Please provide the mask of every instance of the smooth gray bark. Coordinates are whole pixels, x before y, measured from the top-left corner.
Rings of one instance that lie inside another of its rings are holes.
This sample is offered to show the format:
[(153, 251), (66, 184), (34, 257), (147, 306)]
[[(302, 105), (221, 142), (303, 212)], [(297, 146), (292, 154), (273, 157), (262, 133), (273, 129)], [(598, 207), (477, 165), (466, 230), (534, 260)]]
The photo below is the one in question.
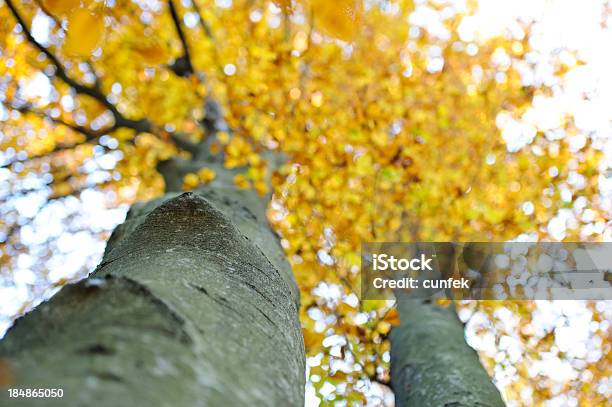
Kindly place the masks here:
[(475, 351), (466, 344), (464, 337), (464, 328), (453, 307), (443, 308), (428, 300), (400, 298), (398, 306), (400, 312), (401, 324), (390, 332), (391, 348), (391, 375), (392, 387), (395, 393), (396, 406), (459, 407), (491, 407), (504, 406), (501, 396), (481, 364)]
[(117, 228), (110, 239), (103, 261), (88, 279), (64, 288), (54, 297), (17, 321), (0, 343), (0, 357), (8, 364), (15, 388), (63, 388), (64, 399), (27, 399), (6, 401), (6, 391), (0, 397), (1, 405), (64, 406), (77, 407), (166, 406), (170, 407), (263, 405), (302, 406), (304, 401), (304, 345), (298, 318), (299, 298), (297, 287), (278, 241), (265, 220), (263, 202), (252, 192), (216, 184), (204, 192), (166, 195), (162, 198), (132, 207), (125, 223)]

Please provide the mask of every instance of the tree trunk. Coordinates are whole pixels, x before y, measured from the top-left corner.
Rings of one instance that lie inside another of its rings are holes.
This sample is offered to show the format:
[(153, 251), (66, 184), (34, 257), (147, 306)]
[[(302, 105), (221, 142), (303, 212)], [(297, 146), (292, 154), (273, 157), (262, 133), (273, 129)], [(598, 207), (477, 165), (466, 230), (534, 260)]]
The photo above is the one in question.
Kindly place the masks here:
[(482, 366), (475, 351), (466, 344), (464, 337), (464, 328), (457, 316), (454, 307), (443, 308), (428, 300), (401, 298), (398, 302), (401, 320), (401, 324), (393, 329), (390, 334), (391, 346), (391, 378), (397, 406), (458, 407), (490, 407), (505, 406), (500, 395)]
[(0, 358), (9, 368), (13, 388), (60, 388), (65, 391), (62, 399), (12, 399), (7, 405), (5, 391), (0, 397), (1, 405), (72, 406), (166, 406), (171, 407), (265, 405), (302, 406), (304, 402), (304, 345), (298, 318), (299, 296), (295, 282), (278, 241), (266, 222), (263, 202), (251, 191), (238, 190), (221, 182), (199, 193), (170, 194), (145, 204), (136, 204), (130, 211), (126, 221), (114, 231), (101, 264), (89, 278), (64, 288), (52, 299), (18, 320), (0, 344)]

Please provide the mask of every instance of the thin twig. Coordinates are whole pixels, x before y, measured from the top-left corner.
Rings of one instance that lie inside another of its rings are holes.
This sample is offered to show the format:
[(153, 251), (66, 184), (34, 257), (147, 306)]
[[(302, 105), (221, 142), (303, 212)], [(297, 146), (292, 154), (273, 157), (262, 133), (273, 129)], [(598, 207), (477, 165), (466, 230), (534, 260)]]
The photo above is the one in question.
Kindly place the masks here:
[[(78, 82), (69, 76), (64, 66), (56, 56), (33, 37), (27, 25), (14, 4), (12, 0), (6, 0), (7, 5), (16, 20), (21, 27), (28, 41), (47, 57), (55, 67), (55, 75), (74, 90), (78, 94), (90, 96), (99, 102), (113, 114), (115, 125), (110, 129), (115, 130), (121, 128), (126, 128), (134, 130), (139, 133), (154, 133), (158, 128), (150, 121), (146, 118), (136, 119), (130, 119), (121, 114), (115, 105), (108, 100), (104, 94), (97, 79), (93, 86), (88, 85)], [(193, 153), (196, 149), (195, 145), (189, 141), (181, 134), (168, 132), (172, 141), (176, 143), (178, 147)], [(182, 31), (178, 15), (171, 0), (169, 0), (172, 14), (184, 47), (185, 55), (190, 68), (193, 71), (190, 60), (186, 40)], [(73, 130), (78, 131), (86, 130), (85, 128), (77, 127)], [(95, 70), (91, 69), (95, 76)]]
[(199, 6), (197, 3), (197, 0), (193, 0), (192, 5), (195, 11), (199, 18), (199, 22), (201, 27), (205, 33), (209, 38), (214, 40), (213, 34), (211, 29), (207, 22), (204, 19)]
[(27, 105), (19, 107), (12, 107), (12, 109), (25, 114), (32, 114), (38, 117), (52, 121), (52, 122), (69, 128), (74, 131), (82, 134), (86, 137), (86, 141), (94, 141), (104, 135), (112, 132), (116, 129), (117, 125), (115, 124), (107, 128), (96, 130), (65, 121), (61, 119), (52, 117), (42, 111), (35, 109)]
[(6, 0), (6, 3), (16, 20), (20, 24), (27, 39), (32, 44), (44, 54), (51, 61), (55, 68), (55, 75), (72, 88), (79, 94), (87, 95), (97, 100), (115, 115), (120, 115), (115, 106), (99, 91), (93, 87), (88, 86), (78, 82), (70, 77), (67, 73), (63, 65), (56, 56), (34, 38), (22, 17), (13, 3), (13, 0)]
[(176, 60), (173, 67), (178, 76), (187, 76), (194, 73), (189, 47), (186, 36), (183, 30), (180, 17), (174, 4), (173, 0), (168, 0), (168, 5), (171, 16), (176, 30), (182, 45), (184, 55)]

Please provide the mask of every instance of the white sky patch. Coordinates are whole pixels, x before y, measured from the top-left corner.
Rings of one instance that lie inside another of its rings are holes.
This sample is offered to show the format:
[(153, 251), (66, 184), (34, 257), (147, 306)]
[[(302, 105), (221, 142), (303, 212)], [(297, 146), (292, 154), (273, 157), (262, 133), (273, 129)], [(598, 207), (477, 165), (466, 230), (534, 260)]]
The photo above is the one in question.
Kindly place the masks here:
[(332, 266), (334, 264), (334, 260), (332, 256), (330, 256), (328, 252), (322, 249), (319, 249), (317, 253), (318, 260), (323, 264), (328, 266)]
[[(52, 294), (55, 290), (49, 291), (49, 286), (61, 280), (71, 281), (83, 277), (99, 263), (106, 244), (100, 233), (107, 233), (124, 220), (127, 210), (126, 205), (109, 209), (105, 193), (93, 190), (86, 190), (81, 193), (80, 198), (70, 197), (45, 204), (45, 194), (32, 194), (14, 200), (15, 209), (25, 218), (34, 218), (20, 229), (20, 241), (29, 247), (31, 253), (21, 254), (17, 257), (8, 279), (0, 280), (0, 338), (4, 335), (5, 327), (10, 326), (11, 319), (23, 310), (24, 305), (32, 306)], [(36, 253), (48, 245), (53, 254), (49, 259), (41, 262)]]
[[(0, 313), (4, 315), (14, 315), (18, 313), (22, 305), (30, 299), (30, 293), (26, 285), (22, 284), (15, 284), (10, 286), (0, 286)], [(0, 325), (5, 325), (2, 323), (8, 319), (4, 319), (0, 321)]]
[[(563, 139), (568, 142), (573, 152), (580, 152), (589, 142), (604, 152), (600, 166), (599, 191), (602, 198), (598, 205), (605, 213), (612, 214), (612, 108), (612, 53), (606, 51), (606, 45), (612, 43), (612, 19), (603, 17), (606, 6), (609, 10), (612, 5), (610, 1), (528, 0), (505, 2), (493, 0), (481, 0), (478, 4), (478, 12), (473, 16), (464, 18), (458, 30), (463, 41), (482, 41), (496, 36), (507, 35), (517, 39), (523, 38), (524, 33), (517, 21), (532, 22), (529, 40), (531, 51), (526, 57), (529, 64), (523, 61), (514, 66), (519, 70), (526, 85), (544, 84), (550, 87), (550, 94), (535, 96), (532, 104), (521, 117), (512, 117), (508, 112), (500, 112), (496, 122), (509, 151), (515, 152), (533, 143), (540, 131), (549, 140)], [(567, 235), (566, 229), (577, 222), (566, 214), (559, 214), (548, 224), (548, 231), (556, 241), (562, 239)], [(594, 222), (583, 226), (580, 233), (585, 238), (595, 233), (606, 239), (612, 238), (612, 228), (604, 223)], [(585, 186), (584, 180), (577, 174), (570, 174), (569, 187), (563, 190), (562, 198), (569, 203), (579, 194), (574, 193)], [(557, 64), (565, 64), (569, 70), (563, 77), (553, 75)], [(569, 119), (574, 124), (576, 130), (570, 134), (564, 128)], [(462, 1), (452, 2), (461, 5)]]
[(232, 7), (232, 0), (215, 0), (215, 5), (221, 8), (223, 8), (227, 9)]
[(52, 88), (50, 81), (47, 76), (40, 72), (37, 72), (33, 77), (22, 81), (21, 88), (21, 92), (23, 97), (27, 99), (39, 99), (42, 104), (47, 104), (51, 96)]
[(30, 218), (36, 215), (42, 205), (44, 205), (47, 199), (46, 194), (42, 194), (32, 193), (16, 199), (15, 202), (15, 207), (19, 213), (19, 215)]
[(45, 15), (42, 11), (38, 11), (34, 17), (31, 24), (31, 33), (34, 38), (40, 43), (45, 46), (48, 44), (49, 38), (52, 22), (52, 20)]
[[(551, 97), (536, 96), (532, 107), (523, 119), (541, 130), (553, 129), (561, 126), (566, 115), (571, 114), (578, 128), (586, 133), (593, 132), (596, 137), (604, 138), (609, 145), (612, 134), (612, 77), (612, 53), (603, 51), (603, 45), (612, 43), (612, 30), (608, 27), (602, 26), (602, 10), (607, 1), (527, 0), (519, 0), (508, 2), (502, 2), (495, 0), (480, 0), (478, 13), (474, 16), (465, 18), (460, 25), (459, 30), (460, 37), (466, 41), (484, 40), (496, 36), (510, 33), (517, 39), (522, 38), (522, 30), (516, 23), (517, 19), (525, 21), (535, 20), (530, 37), (530, 46), (535, 50), (536, 75), (546, 82), (552, 71), (551, 63), (554, 57), (571, 65), (574, 58), (570, 52), (575, 52), (584, 65), (572, 69), (559, 83)], [(524, 136), (522, 132), (513, 131), (518, 138)]]

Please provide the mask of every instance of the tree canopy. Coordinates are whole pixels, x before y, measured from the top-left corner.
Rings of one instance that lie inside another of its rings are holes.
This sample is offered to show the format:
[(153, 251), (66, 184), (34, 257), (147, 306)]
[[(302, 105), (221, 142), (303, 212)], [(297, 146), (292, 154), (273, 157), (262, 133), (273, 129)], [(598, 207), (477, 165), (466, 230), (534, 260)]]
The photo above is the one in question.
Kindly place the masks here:
[[(438, 1), (210, 0), (5, 0), (0, 9), (0, 173), (1, 190), (0, 255), (1, 279), (12, 282), (14, 269), (31, 268), (38, 274), (31, 288), (37, 296), (70, 280), (48, 278), (59, 233), (39, 242), (31, 237), (38, 216), (55, 203), (70, 207), (86, 190), (104, 191), (105, 204), (112, 208), (161, 195), (165, 184), (155, 166), (170, 157), (191, 155), (194, 143), (207, 138), (211, 155), (222, 155), (225, 167), (236, 169), (235, 185), (271, 195), (269, 218), (279, 235), (300, 288), (310, 390), (325, 403), (372, 400), (384, 393), (371, 387), (389, 383), (389, 347), (387, 335), (399, 316), (389, 301), (358, 301), (361, 241), (502, 241), (519, 238), (545, 240), (601, 240), (609, 217), (599, 192), (602, 156), (600, 141), (583, 133), (568, 115), (549, 126), (532, 121), (534, 101), (550, 98), (566, 75), (582, 63), (567, 50), (551, 63), (553, 83), (532, 78), (537, 66), (530, 40), (531, 21), (519, 21), (513, 31), (489, 38), (466, 35), (462, 28), (478, 4)], [(527, 406), (560, 395), (576, 398), (581, 405), (597, 405), (606, 399), (601, 386), (610, 376), (609, 305), (581, 303), (583, 316), (599, 326), (591, 333), (598, 355), (570, 356), (555, 343), (555, 326), (538, 326), (539, 305), (533, 302), (484, 301), (460, 304), (460, 315), (482, 318), (481, 335), (493, 338), (501, 357), (481, 356), (491, 375), (503, 371), (514, 378), (503, 388), (505, 398)], [(532, 370), (547, 354), (571, 364), (578, 375), (561, 384)], [(183, 189), (191, 190), (215, 180), (216, 171), (205, 166), (183, 177)], [(62, 227), (86, 230), (102, 241), (109, 228), (67, 220)], [(206, 131), (205, 120), (225, 120), (226, 131)], [(516, 342), (520, 355), (503, 354), (504, 337)], [(270, 153), (285, 156), (283, 164), (271, 165)], [(26, 211), (22, 198), (39, 203)], [(31, 259), (31, 265), (18, 265), (19, 259)], [(19, 314), (32, 305), (25, 300)]]

